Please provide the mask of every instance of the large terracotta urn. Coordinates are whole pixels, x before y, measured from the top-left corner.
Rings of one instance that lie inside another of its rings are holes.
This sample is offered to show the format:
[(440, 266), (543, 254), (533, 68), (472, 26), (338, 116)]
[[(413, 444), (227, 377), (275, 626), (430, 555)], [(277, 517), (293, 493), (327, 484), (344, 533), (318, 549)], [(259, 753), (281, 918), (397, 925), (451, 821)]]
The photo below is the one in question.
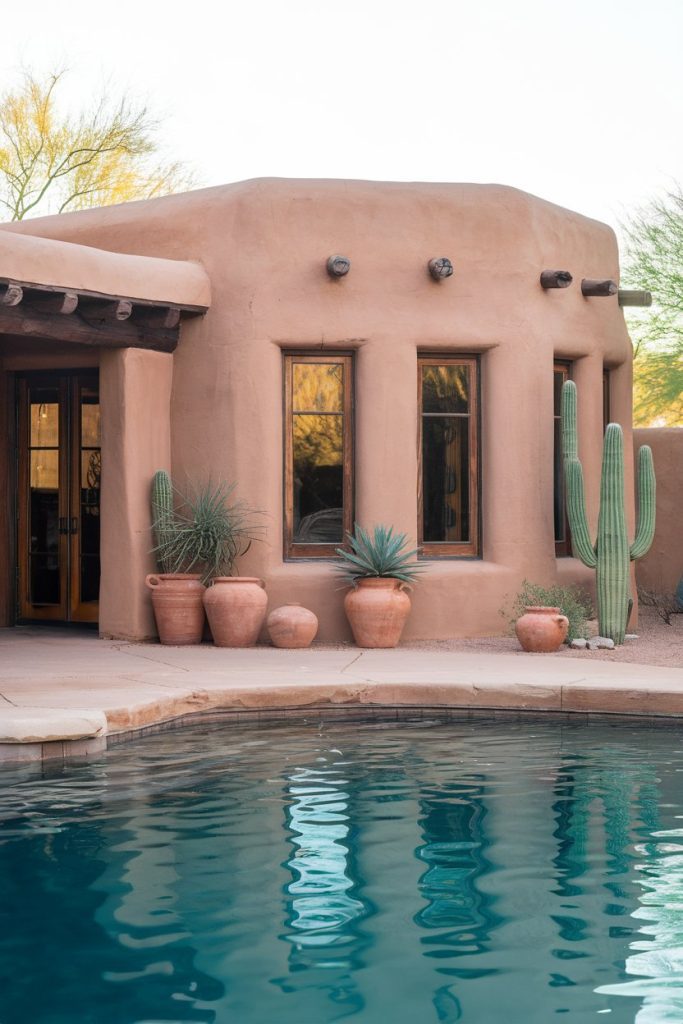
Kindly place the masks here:
[(201, 643), (205, 620), (203, 597), (205, 588), (200, 581), (200, 574), (160, 574), (148, 574), (144, 581), (151, 592), (153, 609), (161, 644), (175, 646), (197, 644)]
[(368, 578), (357, 580), (355, 587), (346, 594), (344, 602), (345, 611), (350, 624), (357, 646), (365, 648), (389, 648), (397, 646), (411, 608), (411, 601), (405, 590), (406, 584), (396, 578)]
[(205, 591), (204, 598), (204, 605), (215, 645), (221, 647), (250, 647), (255, 644), (264, 621), (266, 612), (267, 600), (264, 581), (257, 578), (241, 577), (216, 577)]
[(269, 614), (266, 623), (271, 640), (274, 646), (281, 648), (298, 649), (309, 647), (318, 630), (318, 618), (313, 612), (297, 603), (291, 603), (276, 609)]
[(559, 607), (541, 606), (527, 606), (524, 614), (518, 619), (515, 625), (516, 634), (523, 649), (528, 652), (537, 653), (549, 653), (558, 650), (566, 638), (569, 624), (567, 617), (561, 614)]

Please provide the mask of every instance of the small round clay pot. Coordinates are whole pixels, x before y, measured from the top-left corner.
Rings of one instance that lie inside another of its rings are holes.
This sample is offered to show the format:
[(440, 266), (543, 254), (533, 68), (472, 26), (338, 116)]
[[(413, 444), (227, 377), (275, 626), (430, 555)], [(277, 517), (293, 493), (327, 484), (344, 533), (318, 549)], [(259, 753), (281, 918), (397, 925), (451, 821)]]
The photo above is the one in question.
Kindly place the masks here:
[(365, 648), (389, 648), (397, 646), (411, 608), (411, 601), (404, 589), (406, 585), (403, 581), (392, 578), (370, 578), (357, 581), (355, 587), (346, 594), (344, 602), (345, 611), (351, 627), (356, 645)]
[(149, 574), (144, 581), (152, 592), (152, 603), (160, 641), (164, 645), (192, 645), (201, 643), (205, 620), (203, 599), (205, 588), (200, 582), (200, 574)]
[(280, 648), (299, 649), (309, 647), (318, 630), (318, 620), (315, 614), (297, 603), (291, 603), (276, 609), (269, 614), (266, 623), (273, 645)]
[(528, 652), (537, 653), (549, 653), (558, 650), (566, 638), (569, 624), (567, 617), (561, 614), (559, 607), (539, 606), (530, 606), (525, 608), (525, 614), (518, 619), (515, 626), (516, 634), (523, 649)]
[(250, 647), (255, 645), (266, 614), (267, 600), (264, 581), (257, 578), (241, 577), (215, 577), (204, 595), (204, 605), (215, 645), (221, 647)]

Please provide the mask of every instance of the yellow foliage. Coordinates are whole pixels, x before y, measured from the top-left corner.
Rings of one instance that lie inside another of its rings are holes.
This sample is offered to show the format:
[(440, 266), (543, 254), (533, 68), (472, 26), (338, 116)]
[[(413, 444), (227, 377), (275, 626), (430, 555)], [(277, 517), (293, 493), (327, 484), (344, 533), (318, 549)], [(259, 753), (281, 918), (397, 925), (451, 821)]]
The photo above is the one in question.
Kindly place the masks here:
[(115, 103), (103, 96), (91, 110), (73, 116), (60, 110), (56, 96), (64, 73), (59, 71), (40, 79), (28, 71), (18, 88), (5, 93), (0, 104), (0, 211), (10, 220), (20, 220), (27, 216), (59, 212), (153, 197), (191, 187), (193, 178), (181, 164), (160, 162), (154, 133), (157, 126), (144, 107), (136, 108), (123, 100)]

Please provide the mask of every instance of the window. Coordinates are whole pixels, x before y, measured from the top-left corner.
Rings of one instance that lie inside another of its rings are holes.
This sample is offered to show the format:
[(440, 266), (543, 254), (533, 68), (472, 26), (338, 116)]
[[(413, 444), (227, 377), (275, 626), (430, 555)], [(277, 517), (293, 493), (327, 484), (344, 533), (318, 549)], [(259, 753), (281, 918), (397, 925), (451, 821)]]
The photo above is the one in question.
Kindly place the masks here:
[(419, 360), (418, 396), (420, 432), (418, 501), (418, 538), (422, 557), (478, 556), (480, 547), (479, 530), (478, 377), (478, 360), (474, 357), (456, 357), (450, 358), (421, 356)]
[(554, 502), (554, 532), (556, 557), (571, 556), (570, 534), (566, 511), (565, 496), (564, 474), (562, 456), (561, 421), (561, 395), (563, 383), (571, 377), (571, 364), (567, 362), (555, 362), (554, 367), (554, 482), (553, 488)]
[(301, 355), (287, 354), (284, 358), (285, 384), (285, 527), (284, 558), (334, 557), (336, 548), (342, 544), (353, 526), (352, 435), (352, 357), (348, 355)]
[(607, 425), (611, 422), (610, 393), (610, 371), (607, 369), (603, 369), (603, 432), (605, 432)]

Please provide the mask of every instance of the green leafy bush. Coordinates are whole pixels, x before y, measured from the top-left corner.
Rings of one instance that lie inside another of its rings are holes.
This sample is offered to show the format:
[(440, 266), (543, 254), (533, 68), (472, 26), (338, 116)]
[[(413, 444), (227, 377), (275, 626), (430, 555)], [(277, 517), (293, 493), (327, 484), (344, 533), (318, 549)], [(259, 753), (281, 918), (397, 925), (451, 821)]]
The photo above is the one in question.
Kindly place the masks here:
[(568, 618), (569, 624), (566, 643), (576, 638), (587, 638), (589, 634), (586, 622), (594, 616), (591, 598), (581, 587), (556, 585), (547, 587), (524, 580), (520, 591), (514, 599), (510, 613), (503, 610), (502, 614), (509, 618), (511, 629), (519, 617), (523, 615), (527, 606), (544, 606), (559, 607), (561, 612)]

